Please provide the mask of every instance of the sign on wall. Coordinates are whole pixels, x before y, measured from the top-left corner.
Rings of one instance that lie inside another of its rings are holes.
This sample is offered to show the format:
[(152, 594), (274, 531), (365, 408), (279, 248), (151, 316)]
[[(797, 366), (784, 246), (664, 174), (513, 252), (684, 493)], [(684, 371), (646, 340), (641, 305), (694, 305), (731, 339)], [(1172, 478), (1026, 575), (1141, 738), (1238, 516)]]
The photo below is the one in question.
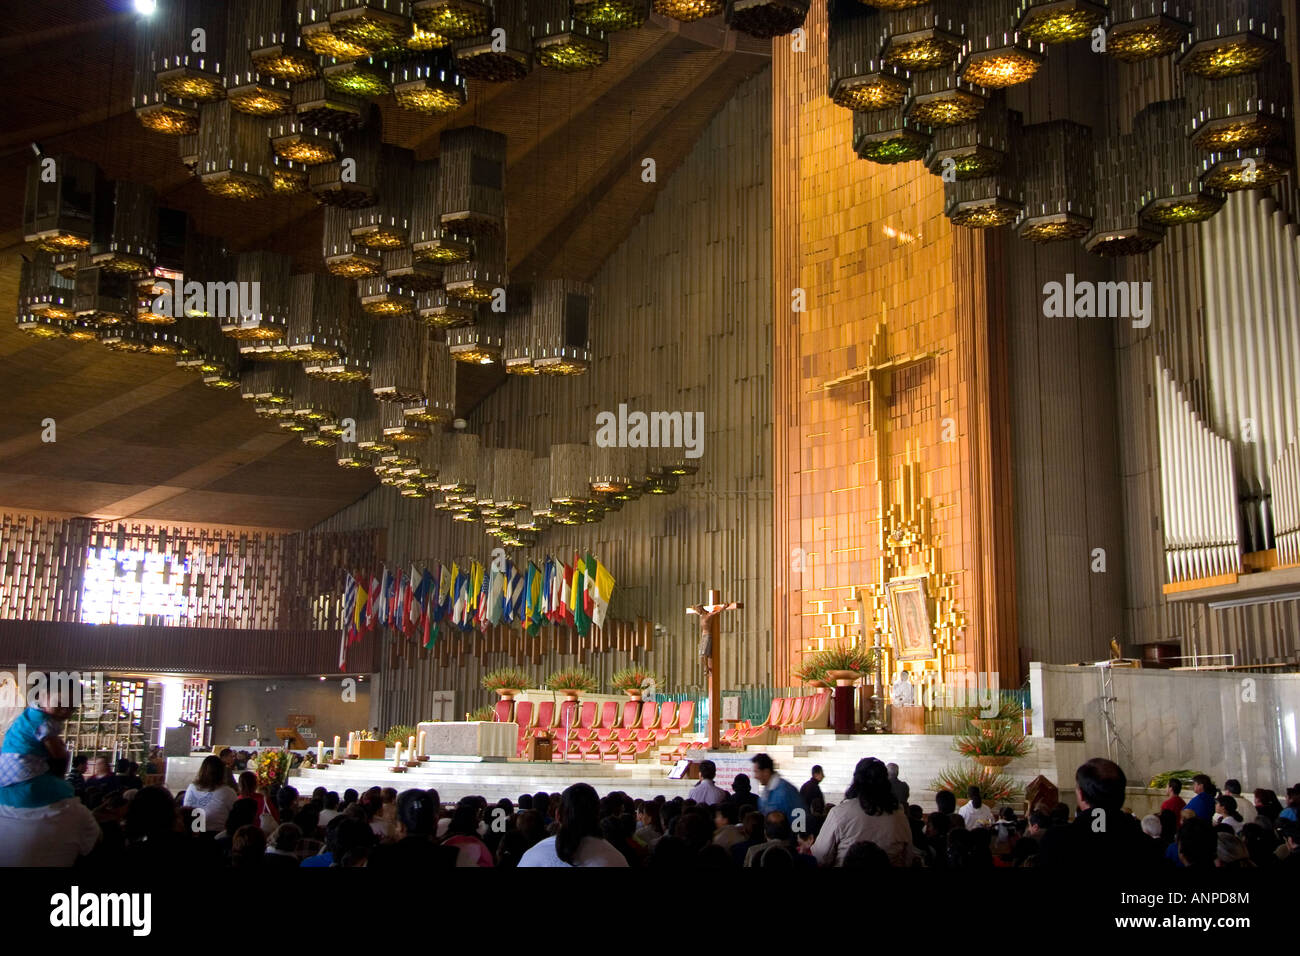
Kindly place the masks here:
[(1053, 740), (1063, 742), (1085, 742), (1084, 721), (1080, 719), (1053, 719)]

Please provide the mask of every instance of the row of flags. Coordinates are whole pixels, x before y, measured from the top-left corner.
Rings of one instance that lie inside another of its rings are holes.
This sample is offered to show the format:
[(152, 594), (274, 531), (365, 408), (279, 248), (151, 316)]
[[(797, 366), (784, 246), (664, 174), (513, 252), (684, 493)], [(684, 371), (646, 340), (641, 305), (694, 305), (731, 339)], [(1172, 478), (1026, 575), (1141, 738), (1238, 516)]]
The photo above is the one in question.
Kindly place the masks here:
[(604, 624), (615, 582), (607, 568), (591, 554), (575, 554), (571, 565), (550, 556), (540, 565), (530, 560), (526, 566), (517, 566), (507, 559), (496, 561), (487, 569), (476, 560), (463, 568), (456, 563), (420, 570), (413, 564), (408, 571), (385, 569), (367, 579), (345, 571), (339, 668), (345, 670), (347, 647), (377, 628), (386, 627), (420, 641), (425, 648), (433, 647), (444, 627), (466, 631), (504, 624), (521, 628), (535, 636), (543, 625), (572, 626), (584, 637)]

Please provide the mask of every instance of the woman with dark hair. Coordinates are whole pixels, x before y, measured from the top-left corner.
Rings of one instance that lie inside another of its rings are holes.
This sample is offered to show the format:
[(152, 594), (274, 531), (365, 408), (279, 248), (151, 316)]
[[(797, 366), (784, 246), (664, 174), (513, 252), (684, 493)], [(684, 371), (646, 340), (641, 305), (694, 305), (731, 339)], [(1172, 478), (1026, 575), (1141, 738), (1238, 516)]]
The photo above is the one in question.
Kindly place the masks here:
[(637, 826), (634, 835), (636, 840), (644, 847), (648, 849), (652, 848), (663, 835), (664, 831), (658, 804), (651, 800), (647, 800), (642, 802), (636, 813)]
[(584, 783), (577, 783), (563, 791), (557, 813), (559, 827), (557, 835), (542, 840), (525, 853), (519, 863), (520, 867), (555, 867), (572, 866), (595, 867), (628, 867), (627, 860), (618, 850), (601, 837), (599, 817), (599, 799), (594, 788)]
[(1254, 791), (1253, 800), (1257, 813), (1256, 821), (1270, 830), (1275, 830), (1283, 808), (1274, 790), (1261, 788)]
[(238, 778), (238, 798), (243, 799), (253, 799), (258, 805), (257, 817), (265, 832), (273, 830), (279, 819), (268, 803), (265, 795), (258, 790), (256, 773), (250, 771), (243, 771)]
[(494, 867), (493, 855), (487, 846), (480, 838), (478, 833), (480, 805), (477, 797), (464, 797), (459, 801), (447, 827), (444, 846), (454, 848), (458, 851), (458, 858), (455, 865), (459, 867)]
[(983, 801), (979, 786), (971, 785), (967, 791), (968, 802), (958, 810), (968, 830), (993, 825), (994, 817), (992, 810)]
[(883, 850), (894, 867), (912, 865), (915, 855), (910, 824), (892, 789), (885, 764), (876, 758), (864, 758), (855, 765), (852, 783), (845, 793), (845, 800), (830, 810), (810, 852), (822, 866), (843, 866), (852, 847), (859, 842), (870, 842)]
[(405, 790), (397, 797), (395, 828), (397, 838), (395, 842), (375, 847), (368, 856), (367, 866), (382, 868), (407, 868), (416, 867), (451, 868), (457, 864), (457, 852), (454, 847), (439, 845), (434, 838), (440, 808), (437, 791)]
[(1211, 822), (1216, 826), (1223, 825), (1228, 826), (1234, 835), (1240, 834), (1245, 822), (1243, 816), (1238, 808), (1236, 799), (1230, 794), (1222, 791), (1216, 798), (1215, 814)]
[(185, 791), (183, 806), (203, 811), (203, 826), (199, 832), (218, 834), (225, 830), (228, 815), (237, 798), (236, 790), (226, 785), (227, 770), (221, 758), (211, 754), (203, 760), (196, 778)]

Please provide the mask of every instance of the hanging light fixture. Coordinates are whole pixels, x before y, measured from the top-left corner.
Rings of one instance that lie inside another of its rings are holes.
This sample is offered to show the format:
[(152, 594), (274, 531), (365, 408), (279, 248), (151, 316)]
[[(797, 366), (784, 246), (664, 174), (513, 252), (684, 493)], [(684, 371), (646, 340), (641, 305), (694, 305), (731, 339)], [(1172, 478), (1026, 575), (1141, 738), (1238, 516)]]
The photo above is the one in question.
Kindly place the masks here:
[(1207, 79), (1197, 74), (1185, 77), (1185, 93), (1188, 106), (1192, 112), (1187, 133), (1195, 147), (1206, 152), (1218, 152), (1283, 144), (1288, 130), (1289, 79), (1284, 61), (1275, 59), (1256, 72), (1231, 76), (1221, 79)]
[(490, 4), (471, 0), (417, 0), (412, 6), (412, 15), (419, 29), (454, 40), (480, 36), (488, 33), (492, 26), (492, 10)]
[(297, 115), (274, 120), (269, 130), (271, 147), (276, 156), (309, 167), (336, 161), (339, 157), (339, 145), (336, 139), (324, 131), (307, 126)]
[(507, 291), (508, 310), (506, 315), (503, 342), (502, 364), (507, 374), (520, 375), (537, 375), (540, 371), (534, 364), (537, 337), (532, 326), (531, 286), (524, 284), (513, 284)]
[(349, 161), (346, 171), (342, 162), (322, 164), (309, 169), (308, 188), (320, 203), (340, 209), (358, 210), (372, 206), (378, 201), (380, 176), (379, 152), (381, 144), (359, 132), (346, 135), (339, 145), (344, 158)]
[(654, 0), (653, 5), (654, 12), (662, 16), (683, 22), (692, 22), (715, 16), (724, 12), (725, 5), (724, 0)]
[(532, 285), (530, 324), (535, 338), (534, 367), (545, 375), (583, 375), (591, 366), (590, 328), (593, 290), (590, 284), (566, 279), (549, 279), (536, 282)]
[(881, 14), (857, 0), (832, 0), (829, 11), (828, 36), (829, 95), (836, 104), (858, 112), (902, 107), (909, 87), (908, 74), (879, 58), (879, 50), (884, 38), (885, 28)]
[(1063, 120), (1030, 125), (1022, 131), (1020, 164), (1024, 174), (1025, 211), (1016, 228), (1021, 238), (1037, 242), (1056, 241), (1081, 238), (1092, 226), (1095, 188), (1092, 133), (1089, 127)]
[(90, 247), (91, 265), (132, 277), (146, 274), (153, 269), (157, 254), (157, 232), (158, 214), (155, 191), (146, 185), (120, 180), (109, 184), (97, 192), (97, 221), (94, 240)]
[(443, 458), (438, 467), (439, 487), (441, 491), (457, 495), (471, 494), (475, 492), (481, 454), (481, 442), (479, 436), (464, 432), (457, 432), (447, 436), (442, 448)]
[(313, 377), (338, 382), (366, 382), (369, 378), (371, 365), (373, 324), (363, 312), (355, 296), (350, 294), (344, 289), (339, 313), (342, 317), (338, 327), (339, 344), (335, 354), (318, 358), (308, 358), (303, 361), (303, 367), (306, 374)]
[(958, 60), (958, 72), (966, 82), (988, 89), (998, 89), (1026, 82), (1032, 78), (1045, 60), (1045, 48), (1042, 43), (1014, 29), (1018, 0), (985, 0), (972, 9), (968, 16), (966, 48)]
[(431, 329), (424, 352), (422, 391), (424, 398), (404, 405), (403, 412), (408, 418), (428, 424), (447, 424), (455, 417), (455, 384), (456, 380), (455, 363), (449, 352), (445, 342), (435, 338)]
[(1003, 94), (995, 90), (990, 96), (989, 104), (973, 122), (935, 129), (932, 143), (925, 160), (927, 168), (933, 174), (941, 177), (963, 179), (991, 175), (999, 170), (1009, 155), (1009, 117)]
[(1183, 133), (1185, 102), (1180, 99), (1152, 103), (1139, 112), (1132, 124), (1138, 155), (1145, 157), (1147, 167), (1139, 197), (1142, 218), (1166, 227), (1208, 219), (1220, 209), (1226, 198), (1222, 192), (1203, 183), (1203, 176), (1209, 166)]
[(962, 24), (953, 16), (954, 8), (948, 0), (938, 0), (932, 3), (910, 8), (889, 10), (880, 18), (885, 31), (885, 39), (881, 57), (885, 63), (913, 73), (949, 67), (956, 59), (963, 47)]
[(1253, 72), (1278, 53), (1281, 47), (1282, 14), (1280, 5), (1262, 0), (1192, 0), (1192, 36), (1185, 42), (1177, 60), (1178, 66), (1186, 73), (1209, 79), (1222, 79)]
[(360, 128), (365, 125), (370, 107), (364, 98), (332, 89), (323, 79), (310, 79), (294, 83), (291, 98), (296, 113), (305, 126), (340, 134)]
[(260, 198), (270, 194), (270, 170), (265, 121), (251, 115), (234, 111), (227, 100), (202, 105), (198, 147), (198, 175), (205, 188), (214, 195), (241, 200)]
[(328, 61), (322, 69), (322, 78), (327, 87), (337, 92), (364, 98), (373, 98), (385, 95), (392, 91), (392, 65), (385, 59), (367, 56), (361, 59)]
[(454, 45), (456, 60), (462, 74), (469, 78), (487, 82), (507, 82), (520, 80), (531, 71), (533, 63), (527, 3), (506, 1), (493, 6), (494, 26), (490, 34), (476, 35), (458, 40)]
[(467, 102), (467, 82), (456, 68), (454, 60), (449, 53), (439, 53), (414, 61), (402, 61), (393, 66), (393, 95), (399, 106), (405, 109), (430, 115), (444, 115), (454, 112)]
[(160, 51), (164, 45), (162, 36), (166, 18), (154, 17), (140, 17), (135, 24), (135, 56), (132, 77), (132, 108), (141, 125), (151, 131), (167, 135), (184, 135), (197, 133), (199, 120), (197, 104), (167, 94), (158, 89), (156, 75)]
[(1190, 11), (1184, 0), (1110, 0), (1110, 24), (1106, 33), (1105, 53), (1119, 60), (1132, 63), (1168, 55), (1176, 51), (1191, 32)]
[(381, 185), (376, 204), (357, 211), (353, 216), (351, 234), (355, 244), (371, 250), (393, 249), (409, 245), (410, 210), (413, 203), (412, 155), (409, 151), (385, 144), (380, 146), (380, 156), (378, 180)]
[(292, 291), (290, 280), (290, 258), (272, 252), (259, 250), (241, 253), (236, 260), (236, 281), (238, 289), (250, 291), (246, 302), (241, 291), (238, 302), (227, 301), (218, 311), (223, 334), (239, 340), (272, 340), (284, 338), (287, 331)]
[(911, 90), (904, 108), (904, 115), (918, 125), (933, 128), (969, 123), (979, 115), (987, 103), (987, 95), (983, 90), (968, 83), (953, 73), (943, 70), (933, 70), (913, 76)]
[(493, 302), (504, 294), (507, 284), (505, 238), (499, 235), (485, 234), (477, 238), (475, 259), (469, 262), (448, 264), (444, 269), (444, 288), (448, 296), (473, 304)]
[(609, 48), (602, 28), (573, 17), (569, 0), (537, 0), (529, 10), (530, 30), (533, 52), (540, 65), (563, 72), (579, 72), (597, 67), (608, 60)]
[(271, 75), (260, 75), (252, 59), (250, 32), (250, 4), (241, 2), (231, 4), (228, 16), (225, 72), (227, 79), (226, 96), (234, 109), (255, 115), (272, 116), (287, 112), (292, 108), (288, 81)]
[(1093, 228), (1083, 237), (1084, 248), (1091, 253), (1105, 257), (1136, 255), (1151, 251), (1163, 238), (1163, 227), (1142, 218), (1140, 214), (1140, 189), (1135, 171), (1142, 167), (1143, 161), (1131, 136), (1111, 130), (1095, 137), (1094, 176), (1097, 184), (1105, 184), (1097, 193)]
[(395, 451), (394, 443), (386, 437), (385, 430), (390, 421), (387, 415), (392, 409), (391, 405), (373, 400), (373, 396), (368, 396), (369, 400), (364, 402), (356, 419), (356, 442), (357, 448), (374, 458), (374, 457)]
[(94, 163), (67, 156), (43, 157), (28, 167), (23, 219), (23, 240), (36, 248), (50, 253), (71, 252), (88, 249), (93, 236), (99, 171)]
[(382, 276), (359, 278), (357, 285), (357, 294), (363, 310), (370, 315), (386, 317), (409, 316), (414, 313), (416, 304), (414, 296), (403, 291), (397, 284)]
[(465, 363), (487, 365), (500, 361), (503, 344), (503, 331), (501, 319), (488, 313), (480, 316), (474, 325), (454, 328), (447, 330), (447, 340), (449, 352), (456, 361)]
[(331, 274), (350, 279), (381, 275), (382, 271), (382, 261), (378, 254), (358, 249), (352, 238), (351, 231), (353, 212), (330, 206), (324, 210), (323, 240), (324, 244), (324, 264)]
[(292, 276), (290, 280), (290, 302), (286, 336), (288, 349), (301, 361), (325, 361), (337, 359), (346, 354), (346, 343), (352, 330), (347, 327), (348, 321), (355, 313), (347, 307), (353, 298), (346, 282), (338, 278), (309, 273)]
[(417, 297), (417, 312), (422, 321), (434, 328), (450, 328), (472, 324), (477, 317), (477, 309), (472, 305), (449, 296), (443, 291), (426, 292)]
[(21, 259), (22, 279), (20, 280), (25, 291), (20, 297), (20, 305), (33, 315), (66, 322), (75, 318), (74, 302), (75, 284), (73, 278), (61, 276), (55, 269), (52, 255), (39, 250), (34, 250), (30, 262), (25, 258)]
[(298, 19), (302, 44), (314, 53), (340, 61), (348, 60), (366, 56), (369, 51), (364, 45), (334, 33), (330, 21), (330, 14), (349, 4), (349, 0), (298, 0)]
[(380, 252), (385, 277), (405, 293), (416, 294), (439, 290), (442, 285), (442, 267), (416, 258), (409, 247), (385, 250)]
[(649, 19), (651, 0), (573, 0), (573, 13), (576, 18), (608, 32), (614, 32), (639, 27)]
[(412, 33), (413, 24), (406, 12), (409, 0), (345, 0), (343, 8), (330, 13), (329, 22), (331, 33), (345, 41), (357, 44), (372, 54), (402, 46)]
[[(20, 309), (16, 315), (15, 320), (18, 331), (37, 338), (49, 339), (65, 337), (70, 337), (67, 323), (47, 316), (39, 315)], [(98, 335), (92, 330), (88, 332), (89, 340), (94, 340)]]
[[(414, 444), (426, 442), (431, 433), (429, 426), (413, 419), (405, 418), (401, 404), (383, 401), (380, 405), (380, 415), (383, 442), (397, 448), (411, 448)], [(412, 453), (404, 456), (403, 467), (418, 466), (418, 458)]]
[(1202, 181), (1206, 186), (1227, 191), (1269, 188), (1282, 179), (1294, 166), (1292, 155), (1286, 148), (1270, 146), (1211, 153), (1206, 160), (1207, 169)]
[(1095, 0), (1021, 0), (1018, 30), (1028, 36), (1045, 44), (1065, 43), (1087, 37), (1106, 20), (1107, 6)]
[(988, 176), (945, 183), (945, 214), (953, 224), (970, 228), (996, 228), (1013, 223), (1020, 215), (1024, 208), (1022, 187), (1004, 166), (1003, 172)]
[[(531, 506), (531, 471), (533, 463), (533, 453), (527, 450), (498, 448), (493, 450), (491, 496), (493, 507), (502, 511), (513, 512)], [(513, 524), (513, 513), (509, 522)]]
[(270, 171), (270, 180), (273, 193), (280, 195), (286, 195), (303, 193), (308, 190), (309, 176), (307, 167), (303, 165), (276, 155), (272, 157)]
[(221, 73), (221, 65), (224, 58), (227, 11), (226, 4), (220, 0), (174, 0), (159, 11), (159, 55), (156, 61), (156, 87), (159, 92), (179, 99), (211, 104), (226, 97), (225, 81)]
[(622, 448), (594, 446), (590, 447), (591, 455), (588, 466), (589, 474), (588, 486), (596, 494), (614, 494), (623, 492), (630, 488), (639, 475), (634, 475), (627, 466), (629, 461)]
[(440, 162), (434, 161), (415, 163), (412, 173), (412, 184), (414, 199), (411, 209), (410, 235), (413, 254), (418, 260), (438, 264), (464, 262), (471, 258), (473, 247), (470, 240), (456, 236), (442, 221), (442, 201), (440, 181)]
[(247, 9), (248, 38), (253, 65), (260, 76), (295, 83), (316, 77), (319, 71), (316, 55), (302, 45), (297, 29), (298, 0), (248, 0)]
[(469, 126), (443, 131), (440, 135), (439, 183), (442, 225), (461, 235), (477, 235), (481, 233), (503, 233), (505, 226), (505, 198), (504, 187), (506, 152), (506, 138), (503, 134), (479, 127)]
[(726, 0), (725, 13), (726, 23), (733, 29), (761, 39), (768, 39), (789, 34), (804, 24), (811, 0)]
[(584, 444), (557, 444), (550, 447), (550, 490), (549, 495), (552, 506), (567, 507), (587, 503), (592, 499), (586, 466), (591, 456), (592, 448)]
[(89, 265), (89, 253), (81, 253), (74, 281), (74, 310), (76, 318), (94, 325), (110, 325), (129, 321), (134, 317), (136, 309), (134, 282), (125, 274)]
[(902, 109), (896, 107), (888, 109), (865, 112), (855, 112), (853, 126), (853, 143), (856, 154), (861, 158), (878, 164), (889, 165), (923, 158), (931, 145), (932, 135), (929, 127), (920, 125), (904, 113)]

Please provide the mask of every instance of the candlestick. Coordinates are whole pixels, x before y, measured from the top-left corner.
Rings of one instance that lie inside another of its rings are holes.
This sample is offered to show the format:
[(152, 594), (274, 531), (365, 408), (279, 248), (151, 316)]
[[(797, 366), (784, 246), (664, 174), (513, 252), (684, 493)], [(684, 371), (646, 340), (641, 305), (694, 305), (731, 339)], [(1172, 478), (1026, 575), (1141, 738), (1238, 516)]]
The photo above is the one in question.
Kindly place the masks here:
[(402, 747), (400, 740), (395, 741), (395, 757), (394, 766), (402, 767), (402, 761), (401, 757)]
[(339, 750), (340, 746), (340, 735), (335, 735), (334, 740), (334, 759), (340, 759), (341, 755)]
[(408, 737), (408, 743), (407, 747), (408, 753), (408, 760), (414, 760), (416, 755), (415, 746), (416, 738), (413, 734)]
[(317, 746), (317, 766), (326, 764), (324, 746), (323, 740), (318, 739)]
[(418, 746), (417, 757), (422, 756), (425, 748), (425, 738), (426, 732), (420, 729), (418, 736)]

